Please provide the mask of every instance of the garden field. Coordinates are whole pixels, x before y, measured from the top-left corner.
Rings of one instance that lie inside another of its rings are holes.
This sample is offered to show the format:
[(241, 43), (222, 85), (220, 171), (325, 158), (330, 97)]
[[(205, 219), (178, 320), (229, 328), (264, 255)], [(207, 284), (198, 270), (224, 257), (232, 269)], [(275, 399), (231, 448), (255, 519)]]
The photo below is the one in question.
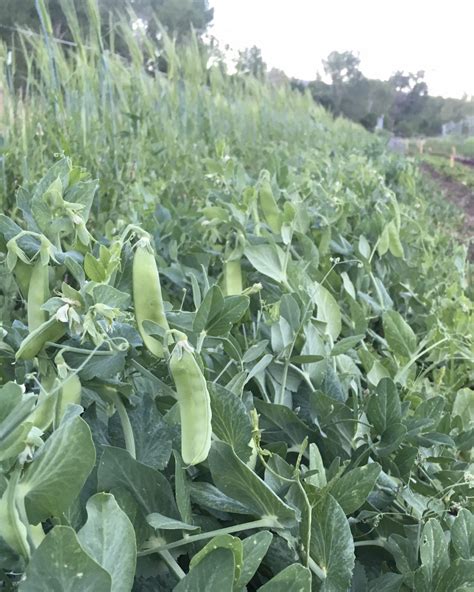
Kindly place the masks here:
[(388, 152), (384, 140), (343, 119), (334, 119), (307, 95), (245, 76), (225, 74), (215, 53), (195, 39), (178, 47), (163, 33), (161, 52), (125, 22), (105, 43), (94, 3), (89, 1), (90, 31), (81, 31), (73, 11), (68, 15), (75, 46), (55, 42), (46, 11), (42, 13), (44, 34), (21, 36), (21, 65), (1, 49), (3, 108), (0, 118), (0, 311), (0, 590), (26, 592), (311, 592), (467, 592), (474, 589), (474, 438), (473, 283), (466, 245), (457, 240), (461, 213), (427, 182), (415, 159)]

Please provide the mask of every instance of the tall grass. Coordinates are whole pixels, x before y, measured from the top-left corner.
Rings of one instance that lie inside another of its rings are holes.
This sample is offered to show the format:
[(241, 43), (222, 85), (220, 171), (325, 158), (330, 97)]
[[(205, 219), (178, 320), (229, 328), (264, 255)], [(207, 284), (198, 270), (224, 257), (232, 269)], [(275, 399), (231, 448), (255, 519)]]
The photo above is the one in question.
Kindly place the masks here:
[[(101, 186), (95, 210), (96, 215), (107, 219), (110, 215), (131, 217), (143, 214), (142, 205), (151, 196), (178, 200), (192, 192), (199, 192), (205, 181), (204, 162), (215, 155), (217, 145), (239, 158), (246, 172), (257, 174), (261, 167), (278, 169), (279, 163), (297, 167), (304, 148), (310, 146), (327, 157), (330, 117), (307, 97), (283, 87), (272, 87), (250, 78), (238, 78), (224, 75), (220, 64), (208, 65), (212, 60), (211, 51), (194, 37), (178, 48), (164, 32), (159, 46), (133, 29), (133, 16), (117, 24), (107, 37), (107, 47), (100, 34), (104, 29), (94, 0), (88, 0), (89, 28), (81, 31), (72, 1), (63, 1), (75, 45), (71, 47), (57, 42), (50, 34), (51, 28), (47, 11), (41, 11), (43, 35), (18, 34), (22, 62), (27, 65), (20, 89), (15, 90), (11, 82), (15, 75), (15, 63), (7, 65), (5, 47), (0, 53), (3, 62), (1, 86), (4, 93), (4, 107), (1, 123), (3, 146), (0, 189), (0, 201), (4, 209), (12, 206), (15, 186), (32, 184), (59, 154), (65, 153), (100, 178)], [(339, 124), (339, 144), (343, 146), (344, 134), (362, 133), (346, 122)], [(169, 71), (165, 75), (157, 69), (158, 56), (166, 61)], [(112, 51), (118, 45), (122, 54)]]

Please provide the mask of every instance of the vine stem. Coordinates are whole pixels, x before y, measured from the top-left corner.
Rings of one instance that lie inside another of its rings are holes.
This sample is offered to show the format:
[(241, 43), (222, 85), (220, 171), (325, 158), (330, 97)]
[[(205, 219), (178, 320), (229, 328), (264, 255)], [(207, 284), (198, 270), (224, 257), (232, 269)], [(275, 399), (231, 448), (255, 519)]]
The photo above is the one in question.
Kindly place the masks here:
[(327, 576), (325, 571), (310, 557), (308, 559), (308, 566), (311, 571), (322, 581), (324, 581), (325, 580)]
[(386, 540), (381, 538), (379, 539), (374, 539), (363, 541), (355, 541), (354, 543), (354, 547), (374, 546), (378, 546), (384, 548), (386, 548), (385, 541)]
[(203, 533), (188, 536), (184, 538), (165, 545), (159, 545), (142, 550), (137, 553), (138, 556), (144, 556), (165, 551), (195, 542), (200, 540), (204, 540), (218, 535), (227, 534), (240, 531), (261, 528), (282, 528), (275, 519), (267, 517), (257, 520)]
[(181, 581), (186, 575), (169, 551), (163, 549), (160, 554), (169, 567)]

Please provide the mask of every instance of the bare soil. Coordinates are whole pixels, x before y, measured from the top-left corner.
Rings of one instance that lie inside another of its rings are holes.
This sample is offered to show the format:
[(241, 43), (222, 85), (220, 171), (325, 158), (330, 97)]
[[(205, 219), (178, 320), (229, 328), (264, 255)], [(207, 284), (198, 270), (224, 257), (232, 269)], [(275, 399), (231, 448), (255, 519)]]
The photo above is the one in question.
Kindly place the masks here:
[(474, 262), (474, 194), (473, 190), (463, 184), (446, 177), (427, 163), (423, 163), (421, 167), (424, 173), (434, 181), (439, 186), (446, 198), (448, 200), (459, 208), (464, 212), (464, 219), (458, 235), (461, 240), (469, 245), (469, 259)]

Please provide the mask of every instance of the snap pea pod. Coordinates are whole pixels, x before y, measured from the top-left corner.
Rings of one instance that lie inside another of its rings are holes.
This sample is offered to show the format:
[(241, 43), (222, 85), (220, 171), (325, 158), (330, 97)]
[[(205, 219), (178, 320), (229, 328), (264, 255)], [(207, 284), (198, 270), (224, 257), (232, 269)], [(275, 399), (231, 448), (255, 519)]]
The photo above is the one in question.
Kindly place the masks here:
[(270, 183), (265, 179), (261, 184), (259, 191), (260, 204), (265, 220), (272, 232), (278, 234), (281, 232), (282, 222), (282, 215), (274, 197)]
[(187, 340), (183, 339), (177, 342), (170, 357), (170, 370), (175, 383), (180, 413), (181, 427), (181, 452), (183, 460), (186, 465), (195, 465), (207, 459), (211, 444), (212, 427), (211, 423), (212, 415), (209, 394), (206, 381), (194, 356), (193, 351)]
[(166, 331), (170, 329), (164, 311), (160, 280), (155, 258), (152, 248), (148, 239), (144, 238), (137, 243), (133, 261), (133, 295), (135, 314), (139, 332), (147, 349), (157, 357), (163, 357), (164, 352), (162, 343), (157, 339), (146, 333), (143, 327), (143, 322), (147, 320), (155, 322)]
[(27, 313), (29, 330), (33, 331), (46, 321), (47, 317), (47, 313), (40, 307), (45, 303), (49, 296), (49, 267), (38, 260), (34, 265), (31, 274), (28, 291), (28, 304)]
[(59, 321), (53, 316), (38, 327), (25, 338), (20, 345), (20, 347), (16, 353), (16, 360), (26, 360), (33, 359), (41, 350), (48, 341), (54, 342), (60, 339), (66, 332), (67, 328), (67, 324)]
[(27, 298), (30, 281), (31, 279), (32, 269), (31, 265), (30, 265), (19, 259), (18, 258), (13, 272), (15, 279), (20, 291), (23, 298)]
[(242, 280), (241, 262), (239, 258), (238, 260), (229, 260), (224, 263), (224, 292), (226, 296), (235, 295), (240, 295), (243, 289)]

